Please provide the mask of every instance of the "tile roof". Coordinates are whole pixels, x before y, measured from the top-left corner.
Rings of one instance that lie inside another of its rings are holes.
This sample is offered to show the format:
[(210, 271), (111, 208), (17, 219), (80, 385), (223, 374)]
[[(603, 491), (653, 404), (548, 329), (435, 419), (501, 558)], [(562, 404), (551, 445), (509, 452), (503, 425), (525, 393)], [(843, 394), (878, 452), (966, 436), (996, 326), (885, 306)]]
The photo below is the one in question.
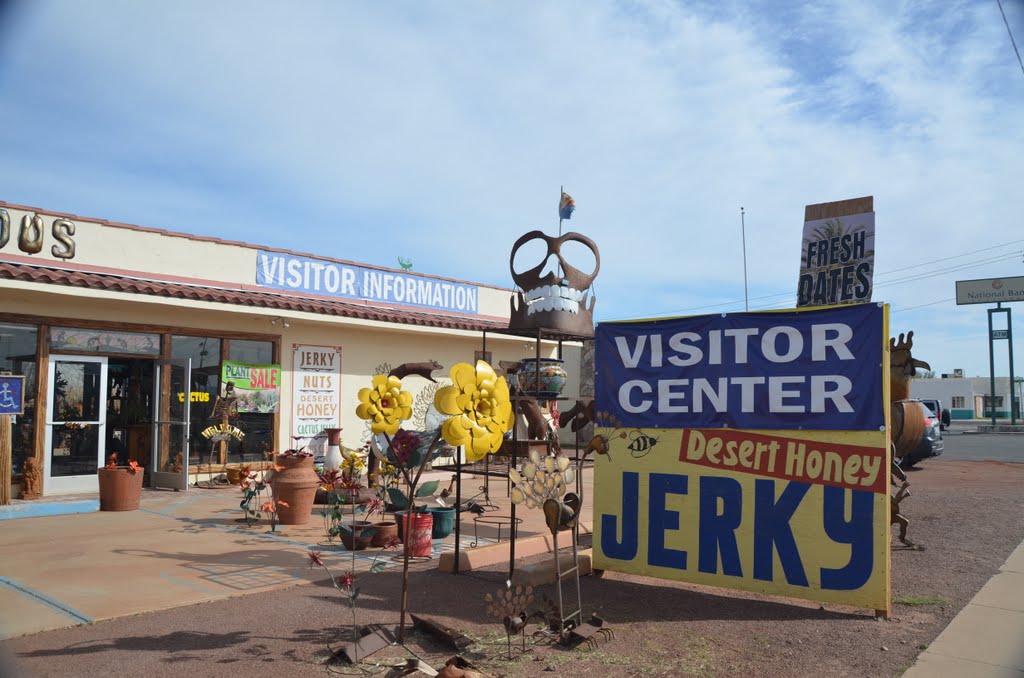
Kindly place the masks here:
[(474, 331), (498, 331), (507, 329), (507, 320), (488, 317), (472, 317), (411, 308), (401, 308), (372, 305), (368, 302), (317, 299), (267, 292), (221, 288), (142, 279), (105, 273), (97, 273), (0, 261), (0, 280), (6, 279), (27, 282), (209, 302), (278, 310), (314, 313), (323, 315), (429, 327)]

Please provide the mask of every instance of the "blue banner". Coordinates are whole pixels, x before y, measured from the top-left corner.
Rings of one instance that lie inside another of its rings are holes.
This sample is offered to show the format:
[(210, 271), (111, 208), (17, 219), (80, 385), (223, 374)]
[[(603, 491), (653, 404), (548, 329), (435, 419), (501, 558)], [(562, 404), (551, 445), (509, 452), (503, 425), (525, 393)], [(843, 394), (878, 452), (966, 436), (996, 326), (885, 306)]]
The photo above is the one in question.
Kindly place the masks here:
[(257, 251), (256, 284), (260, 286), (317, 295), (364, 300), (449, 311), (474, 315), (479, 313), (479, 290), (477, 286), (452, 282), (430, 277), (345, 264), (276, 252)]
[(787, 429), (877, 431), (884, 425), (883, 354), (885, 343), (885, 308), (870, 303), (806, 311), (762, 312), (598, 324), (595, 336), (596, 410), (614, 416), (621, 426), (636, 428), (688, 428)]

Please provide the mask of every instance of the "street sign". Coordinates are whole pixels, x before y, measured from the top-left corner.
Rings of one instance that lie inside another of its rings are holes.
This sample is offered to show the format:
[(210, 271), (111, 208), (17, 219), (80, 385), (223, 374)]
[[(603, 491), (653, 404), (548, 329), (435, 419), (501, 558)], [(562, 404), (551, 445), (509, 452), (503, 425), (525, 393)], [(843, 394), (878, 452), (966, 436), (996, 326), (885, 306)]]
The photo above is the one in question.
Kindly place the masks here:
[(1010, 278), (998, 278), (961, 281), (956, 281), (956, 305), (975, 304), (985, 304), (1001, 302), (1024, 301), (1024, 277), (1012, 277)]
[(1002, 329), (992, 330), (991, 334), (991, 338), (994, 340), (1004, 339), (1008, 339), (1008, 330)]

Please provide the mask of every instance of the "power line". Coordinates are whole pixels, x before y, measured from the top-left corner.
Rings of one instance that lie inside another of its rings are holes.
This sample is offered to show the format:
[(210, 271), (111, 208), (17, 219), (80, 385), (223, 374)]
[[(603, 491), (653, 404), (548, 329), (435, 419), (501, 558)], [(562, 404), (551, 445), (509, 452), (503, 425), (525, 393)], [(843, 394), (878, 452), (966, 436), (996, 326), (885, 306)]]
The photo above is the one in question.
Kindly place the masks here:
[(951, 299), (946, 299), (908, 307), (897, 308), (891, 309), (891, 313), (913, 310), (915, 309), (947, 303), (957, 301), (953, 298)]
[[(1020, 256), (1021, 252), (1016, 251), (997, 256), (949, 266), (929, 273), (903, 277), (893, 280), (879, 282), (873, 285), (874, 289), (932, 278), (981, 266), (1010, 260)], [(915, 264), (890, 271), (876, 273), (877, 278), (913, 269), (953, 260), (1018, 244), (1024, 243), (1024, 238), (985, 248)], [(788, 308), (796, 291), (788, 291), (752, 297), (749, 301), (766, 300), (784, 297), (784, 299), (755, 307), (754, 310), (768, 310)], [(648, 313), (644, 315), (651, 317), (667, 317), (686, 314), (695, 311), (739, 305), (741, 301), (727, 301), (662, 312)], [(611, 321), (636, 318), (635, 316), (627, 316), (620, 318), (610, 318), (605, 321)]]
[(1024, 240), (1015, 240), (1003, 244), (977, 250), (947, 257), (942, 258), (893, 270), (882, 273), (878, 273), (879, 276), (889, 275), (901, 271), (908, 270), (955, 259), (1001, 248), (1020, 243), (1024, 243)]
[(1024, 72), (1024, 62), (1022, 60), (1004, 11), (1000, 0), (996, 0), (998, 5), (1005, 25), (1007, 29), (1013, 48), (1021, 68), (1022, 72)]

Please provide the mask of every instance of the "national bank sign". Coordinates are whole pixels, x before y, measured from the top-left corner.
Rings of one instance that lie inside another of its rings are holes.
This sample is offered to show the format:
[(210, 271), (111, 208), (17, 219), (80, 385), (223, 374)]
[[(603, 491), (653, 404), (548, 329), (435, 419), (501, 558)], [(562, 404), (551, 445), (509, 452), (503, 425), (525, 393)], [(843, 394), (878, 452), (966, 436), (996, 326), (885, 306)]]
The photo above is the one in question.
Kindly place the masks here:
[(388, 304), (396, 304), (471, 314), (479, 313), (479, 290), (476, 286), (451, 282), (402, 272), (388, 271), (275, 252), (257, 251), (256, 282), (258, 286), (307, 294), (373, 301)]
[(1011, 277), (1009, 278), (998, 278), (963, 281), (956, 281), (956, 302), (959, 305), (1024, 301), (1024, 277)]

